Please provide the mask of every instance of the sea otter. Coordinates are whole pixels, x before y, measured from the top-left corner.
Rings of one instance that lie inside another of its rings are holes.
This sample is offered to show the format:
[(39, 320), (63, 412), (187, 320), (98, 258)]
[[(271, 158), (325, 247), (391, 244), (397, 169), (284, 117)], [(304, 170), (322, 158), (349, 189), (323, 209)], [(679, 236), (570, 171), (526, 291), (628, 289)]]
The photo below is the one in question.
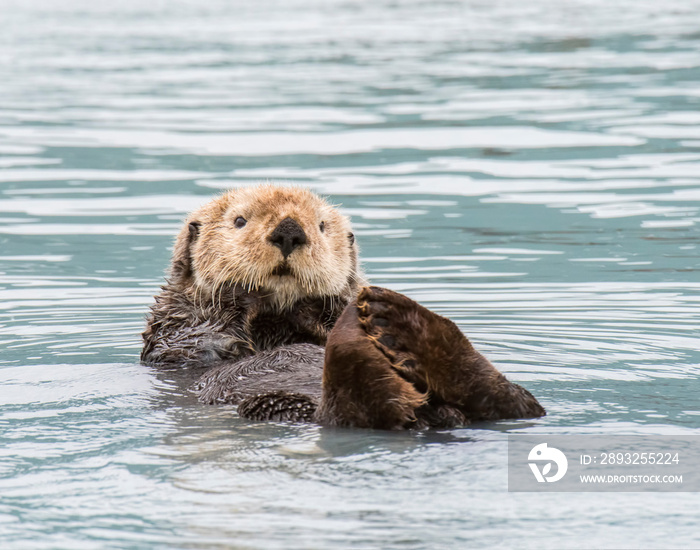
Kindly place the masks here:
[(194, 386), (202, 402), (236, 404), (240, 415), (250, 419), (302, 421), (331, 425), (387, 429), (416, 429), (465, 425), (471, 421), (543, 416), (545, 411), (527, 390), (510, 382), (485, 359), (451, 321), (388, 289), (367, 286), (359, 267), (358, 248), (348, 219), (319, 196), (303, 188), (262, 185), (229, 191), (190, 214), (176, 240), (169, 275), (149, 314), (141, 359), (145, 364), (190, 372), (199, 377)]

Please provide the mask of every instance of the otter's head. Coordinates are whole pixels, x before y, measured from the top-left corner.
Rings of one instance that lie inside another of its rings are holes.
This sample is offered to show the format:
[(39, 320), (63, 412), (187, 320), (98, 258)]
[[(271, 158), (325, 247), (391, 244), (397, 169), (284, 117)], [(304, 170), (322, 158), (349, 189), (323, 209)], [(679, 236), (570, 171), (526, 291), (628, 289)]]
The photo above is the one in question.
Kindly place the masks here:
[(175, 281), (194, 287), (195, 294), (212, 297), (234, 283), (259, 292), (280, 308), (288, 307), (301, 298), (345, 295), (356, 288), (358, 276), (357, 247), (348, 219), (325, 201), (310, 191), (300, 188), (263, 185), (255, 187), (231, 190), (195, 211), (188, 218), (175, 243), (171, 275)]

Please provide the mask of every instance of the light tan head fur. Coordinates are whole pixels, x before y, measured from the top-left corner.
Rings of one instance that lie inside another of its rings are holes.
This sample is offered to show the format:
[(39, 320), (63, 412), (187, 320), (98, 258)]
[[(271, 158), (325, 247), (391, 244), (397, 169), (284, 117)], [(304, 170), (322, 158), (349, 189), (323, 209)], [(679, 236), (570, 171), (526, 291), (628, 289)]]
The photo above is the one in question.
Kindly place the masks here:
[[(280, 309), (288, 307), (301, 298), (346, 295), (357, 282), (362, 283), (357, 258), (358, 253), (349, 220), (324, 200), (307, 189), (292, 187), (279, 187), (267, 184), (258, 186), (231, 190), (196, 210), (188, 218), (175, 243), (171, 275), (192, 287), (195, 294), (205, 299), (213, 297), (234, 282), (249, 290), (259, 291)], [(285, 218), (290, 218), (300, 225), (306, 236), (306, 243), (292, 251), (285, 260), (283, 252), (270, 241), (271, 234)]]

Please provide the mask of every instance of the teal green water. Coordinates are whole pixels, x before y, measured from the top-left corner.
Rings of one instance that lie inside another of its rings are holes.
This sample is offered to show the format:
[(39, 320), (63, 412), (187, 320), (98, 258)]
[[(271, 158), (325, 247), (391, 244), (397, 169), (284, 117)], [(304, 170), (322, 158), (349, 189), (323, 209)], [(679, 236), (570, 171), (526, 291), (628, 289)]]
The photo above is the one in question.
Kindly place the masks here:
[[(638, 1), (367, 2), (296, 0), (281, 2), (123, 2), (103, 7), (85, 0), (4, 2), (0, 14), (0, 541), (9, 549), (196, 548), (699, 548), (696, 494), (513, 494), (507, 492), (506, 433), (589, 434), (700, 434), (700, 277), (698, 255), (700, 216), (700, 1)], [(144, 315), (163, 278), (174, 236), (185, 214), (222, 189), (264, 180), (298, 183), (328, 196), (351, 216), (370, 281), (403, 292), (452, 319), (512, 379), (528, 387), (549, 410), (545, 419), (485, 424), (444, 432), (400, 434), (244, 422), (229, 409), (203, 406), (138, 362)]]

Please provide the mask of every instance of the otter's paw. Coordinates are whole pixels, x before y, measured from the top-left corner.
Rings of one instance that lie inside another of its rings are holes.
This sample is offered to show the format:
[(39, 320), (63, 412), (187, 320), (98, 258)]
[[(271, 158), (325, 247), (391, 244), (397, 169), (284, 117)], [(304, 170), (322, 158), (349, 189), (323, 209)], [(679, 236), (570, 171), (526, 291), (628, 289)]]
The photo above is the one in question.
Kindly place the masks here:
[[(542, 416), (546, 413), (534, 397), (525, 389), (510, 382), (483, 356), (476, 350), (455, 324), (402, 295), (386, 289), (375, 287), (362, 288), (357, 300), (358, 320), (369, 341), (387, 358), (393, 370), (420, 391), (430, 396), (425, 418), (430, 425), (446, 425), (450, 422), (461, 423), (470, 420), (488, 420)], [(442, 419), (435, 416), (440, 412), (447, 417)]]
[(427, 386), (426, 374), (432, 363), (452, 363), (452, 358), (445, 357), (446, 351), (450, 354), (462, 352), (467, 353), (470, 346), (468, 341), (454, 323), (438, 315), (405, 296), (384, 288), (376, 287), (364, 287), (359, 294), (357, 301), (359, 321), (371, 341), (391, 362), (394, 369), (403, 377), (424, 391)]
[(418, 387), (421, 391), (425, 391), (425, 382), (423, 370), (417, 367), (420, 360), (418, 335), (424, 334), (426, 327), (419, 304), (402, 295), (381, 287), (364, 287), (357, 297), (358, 319), (371, 344), (381, 351), (393, 368), (400, 376)]
[(248, 397), (241, 402), (238, 408), (238, 414), (242, 417), (253, 420), (266, 421), (312, 422), (318, 405), (306, 395), (277, 391)]

